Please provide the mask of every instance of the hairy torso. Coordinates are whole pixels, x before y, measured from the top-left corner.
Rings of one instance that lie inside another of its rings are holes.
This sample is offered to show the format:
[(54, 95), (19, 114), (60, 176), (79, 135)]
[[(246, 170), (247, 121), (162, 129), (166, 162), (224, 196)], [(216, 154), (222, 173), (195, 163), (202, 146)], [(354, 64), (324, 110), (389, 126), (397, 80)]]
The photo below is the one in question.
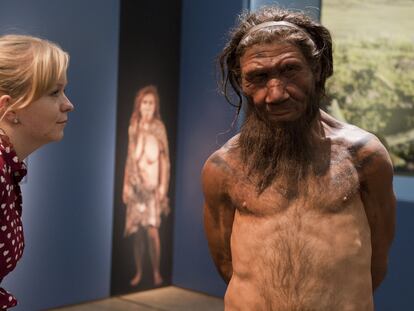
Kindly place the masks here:
[(337, 310), (373, 310), (371, 276), (370, 270), (371, 256), (370, 230), (360, 195), (360, 185), (357, 166), (352, 156), (352, 147), (341, 140), (333, 139), (320, 153), (320, 158), (313, 163), (313, 168), (307, 177), (294, 184), (290, 183), (283, 176), (277, 178), (263, 193), (258, 194), (256, 187), (257, 181), (254, 177), (248, 177), (237, 156), (237, 150), (227, 150), (224, 155), (213, 160), (228, 173), (227, 201), (235, 208), (235, 212), (231, 238), (231, 250), (233, 273), (225, 297), (226, 310), (284, 311)]

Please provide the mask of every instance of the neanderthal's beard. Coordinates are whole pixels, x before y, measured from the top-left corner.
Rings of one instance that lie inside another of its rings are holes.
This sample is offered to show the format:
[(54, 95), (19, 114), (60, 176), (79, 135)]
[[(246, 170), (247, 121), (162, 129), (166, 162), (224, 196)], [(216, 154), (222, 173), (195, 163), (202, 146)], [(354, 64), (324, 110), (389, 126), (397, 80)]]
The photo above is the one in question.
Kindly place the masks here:
[(241, 130), (238, 145), (240, 149), (242, 162), (247, 166), (249, 175), (255, 177), (254, 180), (258, 180), (257, 188), (259, 193), (263, 192), (276, 178), (281, 176), (290, 182), (295, 184), (299, 179), (305, 177), (309, 169), (312, 154), (311, 149), (311, 142), (312, 138), (311, 129), (314, 119), (319, 112), (317, 105), (311, 108), (302, 116), (298, 120), (276, 124), (272, 124), (263, 116), (253, 108), (249, 111)]

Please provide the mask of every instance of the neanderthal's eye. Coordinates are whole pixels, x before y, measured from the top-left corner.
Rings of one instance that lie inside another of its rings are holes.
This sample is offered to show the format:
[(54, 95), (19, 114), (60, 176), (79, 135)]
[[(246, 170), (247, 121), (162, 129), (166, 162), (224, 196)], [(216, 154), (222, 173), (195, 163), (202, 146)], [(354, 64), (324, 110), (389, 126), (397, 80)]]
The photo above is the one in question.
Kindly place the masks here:
[(301, 67), (299, 65), (295, 64), (287, 64), (281, 67), (280, 73), (286, 75), (293, 75), (300, 71)]
[(265, 82), (268, 78), (268, 73), (266, 72), (254, 72), (246, 75), (246, 80), (251, 83), (256, 83), (254, 84)]

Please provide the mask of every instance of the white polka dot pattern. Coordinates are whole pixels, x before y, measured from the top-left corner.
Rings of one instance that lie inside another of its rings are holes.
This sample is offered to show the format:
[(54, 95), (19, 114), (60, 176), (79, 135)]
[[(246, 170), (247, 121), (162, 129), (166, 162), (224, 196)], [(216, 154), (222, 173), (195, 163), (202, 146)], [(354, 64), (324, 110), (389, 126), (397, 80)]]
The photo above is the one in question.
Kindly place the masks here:
[[(14, 269), (18, 261), (22, 257), (24, 246), (24, 238), (21, 218), (22, 210), (22, 198), (19, 183), (26, 173), (26, 168), (24, 163), (20, 162), (11, 145), (8, 140), (4, 135), (0, 135), (0, 281), (9, 273)], [(2, 288), (0, 288), (0, 309), (3, 310), (14, 306), (18, 303), (15, 297)]]

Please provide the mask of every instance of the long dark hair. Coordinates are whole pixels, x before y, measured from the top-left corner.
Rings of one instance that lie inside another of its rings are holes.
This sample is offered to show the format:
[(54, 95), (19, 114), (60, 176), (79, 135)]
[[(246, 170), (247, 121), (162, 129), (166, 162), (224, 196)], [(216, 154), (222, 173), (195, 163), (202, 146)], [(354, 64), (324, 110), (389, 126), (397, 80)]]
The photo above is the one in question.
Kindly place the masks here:
[[(265, 7), (255, 12), (249, 13), (244, 13), (239, 16), (238, 23), (230, 32), (230, 39), (221, 53), (218, 58), (218, 64), (221, 75), (220, 88), (223, 94), (229, 103), (240, 111), (243, 100), (243, 94), (241, 86), (240, 58), (247, 48), (259, 43), (286, 42), (296, 45), (302, 52), (305, 58), (309, 63), (314, 73), (319, 75), (316, 79), (315, 92), (320, 99), (325, 96), (325, 82), (333, 73), (332, 44), (331, 36), (328, 30), (323, 26), (304, 14), (299, 12), (286, 10), (276, 7)], [(262, 23), (270, 21), (286, 21), (296, 25), (304, 31), (298, 30), (292, 27), (282, 27), (275, 29), (260, 31), (255, 32), (249, 35), (249, 40), (243, 40), (245, 36), (251, 28)], [(234, 102), (234, 95), (236, 99)]]
[(130, 124), (137, 122), (141, 119), (140, 108), (143, 97), (149, 94), (153, 95), (155, 99), (155, 109), (153, 118), (156, 119), (160, 119), (159, 97), (158, 91), (156, 87), (153, 85), (149, 85), (140, 89), (136, 94), (134, 102), (134, 107), (130, 120)]

